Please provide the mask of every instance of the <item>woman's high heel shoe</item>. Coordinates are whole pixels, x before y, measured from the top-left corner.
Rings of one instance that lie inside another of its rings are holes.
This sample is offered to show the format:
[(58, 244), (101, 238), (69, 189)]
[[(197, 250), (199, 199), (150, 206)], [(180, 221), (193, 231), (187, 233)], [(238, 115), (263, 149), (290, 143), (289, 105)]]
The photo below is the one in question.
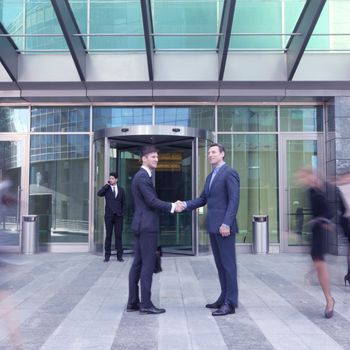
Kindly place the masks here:
[(325, 318), (327, 318), (328, 319), (333, 317), (334, 309), (335, 301), (333, 297), (332, 299), (333, 303), (332, 308), (328, 310), (326, 308), (325, 313)]
[(348, 273), (348, 274), (344, 276), (344, 281), (346, 287), (347, 280), (350, 286), (350, 273)]

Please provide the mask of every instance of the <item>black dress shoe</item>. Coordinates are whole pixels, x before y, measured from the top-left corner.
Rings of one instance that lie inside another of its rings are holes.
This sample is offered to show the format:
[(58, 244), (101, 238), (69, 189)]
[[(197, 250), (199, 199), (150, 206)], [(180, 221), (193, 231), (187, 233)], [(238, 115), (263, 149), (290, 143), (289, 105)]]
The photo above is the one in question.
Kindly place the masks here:
[(165, 313), (166, 311), (165, 309), (159, 308), (154, 307), (156, 306), (152, 306), (148, 308), (140, 307), (140, 314), (158, 314)]
[(124, 262), (124, 259), (120, 257), (119, 258), (118, 256), (117, 261), (122, 262)]
[(105, 256), (104, 260), (102, 261), (107, 262), (110, 260), (110, 256)]
[(140, 309), (140, 303), (135, 303), (137, 304), (127, 304), (127, 306), (126, 311), (129, 312), (139, 311)]
[(205, 306), (206, 308), (215, 309), (219, 309), (222, 305), (222, 304), (218, 302), (213, 302), (215, 303), (207, 304)]
[(223, 304), (220, 308), (212, 313), (213, 316), (223, 316), (236, 313), (235, 312), (235, 307), (229, 304)]

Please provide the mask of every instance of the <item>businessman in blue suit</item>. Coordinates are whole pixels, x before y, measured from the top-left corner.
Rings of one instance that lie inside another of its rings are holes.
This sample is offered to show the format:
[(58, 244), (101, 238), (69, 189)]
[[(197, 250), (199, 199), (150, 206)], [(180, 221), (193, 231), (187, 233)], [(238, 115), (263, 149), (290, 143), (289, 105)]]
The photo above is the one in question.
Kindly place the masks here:
[(224, 162), (225, 150), (223, 146), (218, 143), (214, 143), (209, 147), (208, 154), (208, 159), (213, 169), (206, 179), (204, 189), (198, 198), (190, 201), (183, 202), (183, 209), (192, 210), (208, 204), (208, 212), (206, 220), (207, 228), (209, 234), (213, 254), (218, 273), (221, 288), (221, 292), (217, 300), (213, 303), (205, 305), (207, 308), (216, 309), (212, 314), (214, 316), (222, 316), (235, 313), (235, 309), (238, 305), (238, 295), (237, 274), (235, 244), (235, 236), (238, 231), (238, 227), (236, 217), (239, 205), (240, 191), (240, 182), (238, 173)]
[[(132, 193), (134, 205), (134, 213), (131, 227), (134, 233), (134, 259), (129, 274), (129, 296), (126, 310), (129, 312), (138, 311), (142, 314), (157, 314), (164, 313), (165, 309), (155, 307), (151, 300), (152, 277), (155, 265), (157, 242), (159, 230), (159, 212), (166, 212), (173, 213), (178, 210), (175, 203), (162, 201), (157, 196), (152, 179), (152, 172), (156, 169), (158, 162), (158, 151), (154, 146), (150, 145), (142, 148), (141, 152), (142, 164), (141, 168), (134, 176), (132, 182)], [(141, 289), (141, 299), (139, 295), (139, 281)]]

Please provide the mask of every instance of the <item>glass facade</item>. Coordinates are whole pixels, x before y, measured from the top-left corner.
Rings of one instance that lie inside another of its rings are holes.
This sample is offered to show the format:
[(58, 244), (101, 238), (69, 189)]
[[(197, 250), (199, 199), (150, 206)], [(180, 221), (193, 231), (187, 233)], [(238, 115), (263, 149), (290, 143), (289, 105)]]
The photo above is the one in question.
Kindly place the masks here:
[(210, 107), (179, 107), (155, 107), (155, 124), (174, 125), (204, 129), (214, 131), (215, 127), (215, 110), (214, 106)]
[[(289, 135), (315, 134), (323, 131), (323, 106), (295, 106), (281, 105), (259, 106), (237, 106), (213, 105), (211, 106), (193, 106), (103, 107), (77, 106), (17, 108), (1, 107), (1, 133), (20, 132), (30, 135), (29, 213), (39, 215), (40, 239), (42, 243), (64, 242), (69, 243), (88, 242), (89, 220), (89, 192), (93, 184), (89, 182), (89, 163), (90, 159), (91, 131), (123, 125), (136, 124), (153, 125), (178, 125), (205, 129), (213, 131), (217, 138), (226, 148), (225, 161), (240, 173), (241, 184), (240, 205), (238, 214), (239, 232), (236, 242), (250, 244), (252, 240), (252, 216), (257, 214), (269, 216), (269, 226), (270, 242), (278, 244), (280, 240), (280, 217), (278, 160), (279, 156), (278, 140), (285, 133)], [(131, 173), (120, 183), (128, 188), (132, 174), (137, 167), (137, 154), (127, 149), (114, 149), (111, 144), (110, 169), (119, 167)], [(315, 160), (317, 156), (317, 140), (292, 140), (289, 141), (286, 159), (292, 155), (298, 155), (293, 164), (293, 171), (303, 163), (299, 157), (310, 153)], [(198, 146), (198, 158), (196, 162), (198, 169), (198, 187), (199, 193), (204, 185), (206, 175), (210, 171), (207, 156), (208, 141), (202, 140)], [(105, 163), (104, 154), (106, 146), (102, 140), (95, 143), (95, 190), (105, 182), (104, 175)], [(100, 219), (104, 209), (103, 200), (97, 199), (94, 216), (94, 243), (96, 247), (103, 247), (104, 222)], [(205, 226), (206, 207), (198, 209), (197, 236), (199, 252), (208, 250), (208, 239)], [(165, 153), (182, 155), (180, 167), (186, 170), (187, 191), (183, 198), (190, 197), (191, 189), (188, 176), (191, 162), (191, 154), (187, 145), (182, 152), (173, 148)], [(182, 235), (186, 232), (185, 227), (189, 225), (190, 219), (184, 217), (173, 227), (179, 227)], [(191, 236), (188, 232), (185, 237), (179, 236), (179, 241), (185, 247)], [(296, 222), (292, 217), (289, 225), (294, 233)], [(164, 186), (167, 182), (157, 184), (169, 195), (169, 190)], [(3, 156), (1, 161), (10, 164), (12, 158)], [(167, 245), (166, 230), (164, 229), (162, 245)], [(164, 227), (169, 227), (168, 218), (164, 216)], [(165, 170), (159, 173), (159, 181), (164, 178)], [(314, 147), (307, 154), (305, 147)], [(292, 206), (299, 200), (293, 197)], [(301, 149), (297, 148), (299, 144), (304, 145)], [(296, 187), (293, 193), (299, 193)], [(132, 206), (128, 206), (128, 210), (132, 211)], [(124, 241), (131, 243), (131, 238)], [(126, 228), (131, 224), (126, 222)]]
[(30, 130), (38, 134), (30, 135), (30, 165), (29, 198), (29, 213), (39, 215), (39, 222), (40, 242), (45, 243), (73, 243), (88, 242), (89, 222), (89, 188), (90, 131), (90, 107), (63, 106), (59, 107), (31, 107), (31, 121)]
[[(289, 173), (289, 184), (296, 166), (305, 163), (300, 157), (311, 155), (307, 162), (314, 166), (318, 155), (317, 135), (323, 132), (323, 105), (272, 105), (266, 106), (251, 105), (169, 106), (108, 107), (76, 106), (12, 107), (0, 107), (1, 135), (19, 132), (30, 136), (29, 183), (29, 213), (39, 215), (40, 243), (87, 243), (89, 230), (89, 194), (92, 188), (94, 192), (105, 183), (104, 173), (106, 165), (104, 140), (96, 141), (94, 149), (94, 183), (89, 182), (91, 135), (92, 131), (124, 125), (179, 125), (210, 130), (226, 148), (225, 161), (239, 172), (241, 181), (240, 205), (238, 214), (239, 232), (237, 243), (252, 243), (252, 215), (269, 215), (269, 228), (270, 242), (277, 244), (281, 241), (280, 222), (282, 205), (279, 201), (279, 159), (287, 159), (291, 155), (297, 155)], [(181, 198), (185, 199), (191, 196), (190, 172), (193, 161), (197, 166), (197, 183), (199, 194), (204, 185), (206, 175), (210, 170), (207, 158), (208, 140), (199, 140), (197, 159), (191, 160), (191, 146), (172, 145), (163, 157), (178, 157), (186, 192)], [(131, 149), (139, 146), (129, 142), (121, 150), (110, 144), (109, 170), (127, 174), (120, 182), (129, 191), (132, 174), (138, 167), (138, 155)], [(163, 246), (171, 243), (167, 237), (169, 227), (175, 227), (170, 236), (186, 250), (191, 243), (190, 216), (179, 216), (179, 220), (170, 224), (169, 218), (164, 215), (161, 220), (163, 224)], [(103, 199), (97, 198), (93, 215), (94, 227), (94, 245), (99, 252), (103, 246), (104, 225), (103, 218), (104, 204)], [(199, 253), (208, 250), (208, 239), (205, 225), (206, 207), (198, 209), (197, 238)], [(176, 200), (171, 195), (166, 178), (179, 175), (175, 168), (167, 175), (167, 168), (159, 169), (157, 185), (167, 200)], [(12, 149), (13, 158), (2, 153), (2, 161), (5, 168), (17, 168), (17, 160), (23, 155)], [(297, 245), (296, 222), (294, 216), (287, 222), (295, 236), (289, 245)], [(288, 150), (279, 149), (279, 140), (288, 135)], [(294, 196), (289, 204), (288, 210), (294, 215), (294, 207), (299, 200)], [(175, 167), (175, 161), (164, 158), (164, 163)], [(125, 237), (125, 245), (131, 244), (130, 231)], [(128, 217), (132, 217), (132, 204), (128, 203)], [(290, 184), (294, 194), (301, 190)], [(125, 231), (130, 226), (130, 222), (125, 222)], [(300, 139), (303, 134), (309, 135), (307, 139)], [(18, 146), (19, 142), (9, 143)], [(308, 242), (306, 237), (301, 244)]]
[(29, 130), (30, 119), (29, 108), (24, 108), (0, 107), (0, 133), (5, 132), (28, 132)]
[(94, 107), (93, 110), (93, 132), (101, 129), (121, 126), (126, 125), (148, 125), (152, 124), (152, 107), (137, 107), (133, 108), (123, 107)]
[[(221, 28), (224, 0), (151, 0), (151, 11), (154, 34), (153, 38), (156, 51), (173, 50), (203, 50), (216, 52), (218, 41), (222, 33)], [(93, 51), (146, 51), (140, 0), (68, 0), (88, 50)], [(254, 50), (263, 51), (283, 51), (292, 35), (297, 35), (293, 31), (307, 0), (237, 0), (236, 3), (229, 48), (233, 50), (246, 51)], [(50, 0), (0, 0), (0, 19), (21, 51), (69, 51)], [(306, 50), (350, 51), (350, 22), (348, 14), (350, 10), (350, 2), (343, 0), (327, 0)]]

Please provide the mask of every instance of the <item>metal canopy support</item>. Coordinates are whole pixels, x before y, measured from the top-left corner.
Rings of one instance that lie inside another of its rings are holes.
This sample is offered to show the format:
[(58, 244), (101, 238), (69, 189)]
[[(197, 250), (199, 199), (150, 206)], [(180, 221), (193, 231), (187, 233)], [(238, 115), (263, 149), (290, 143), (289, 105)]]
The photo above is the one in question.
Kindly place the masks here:
[(86, 81), (86, 47), (83, 40), (81, 36), (77, 36), (74, 34), (81, 34), (78, 26), (70, 6), (68, 0), (51, 0), (52, 5), (55, 11), (56, 15), (61, 27), (63, 33), (71, 54), (81, 80), (82, 81)]
[(236, 0), (225, 0), (223, 9), (221, 22), (220, 29), (220, 33), (222, 34), (219, 38), (217, 47), (218, 51), (219, 67), (219, 75), (218, 80), (221, 81), (223, 80), (224, 73), (230, 40), (233, 20)]
[(2, 35), (8, 35), (8, 33), (0, 21), (0, 61), (9, 75), (12, 80), (16, 82), (18, 78), (18, 56), (17, 47), (13, 41), (11, 37)]
[(145, 43), (146, 48), (147, 60), (149, 75), (149, 80), (152, 81), (154, 80), (154, 55), (155, 47), (153, 26), (150, 0), (140, 0), (142, 15), (144, 31)]
[(300, 16), (292, 33), (299, 33), (299, 35), (293, 35), (289, 40), (286, 47), (287, 51), (287, 73), (288, 81), (292, 80), (307, 45), (317, 22), (324, 6), (327, 0), (307, 0)]

